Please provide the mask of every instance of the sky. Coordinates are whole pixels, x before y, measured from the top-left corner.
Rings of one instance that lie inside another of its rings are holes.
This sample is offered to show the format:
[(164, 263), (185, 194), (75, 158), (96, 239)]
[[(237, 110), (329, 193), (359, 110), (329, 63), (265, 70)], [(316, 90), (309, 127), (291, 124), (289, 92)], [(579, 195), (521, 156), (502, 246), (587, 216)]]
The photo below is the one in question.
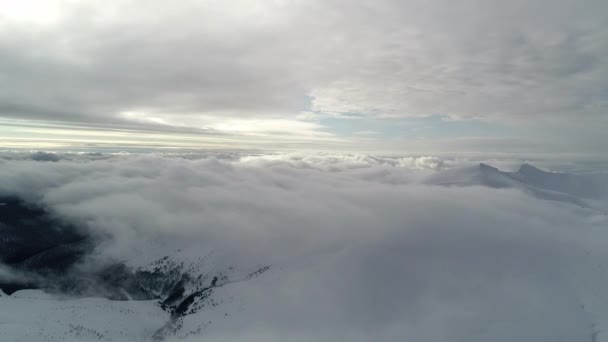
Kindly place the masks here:
[[(603, 341), (608, 335), (608, 248), (607, 244), (608, 162), (608, 1), (604, 0), (196, 0), (90, 0), (0, 0), (0, 196), (15, 196), (100, 238), (100, 244), (76, 266), (93, 270), (104, 262), (123, 261), (134, 270), (163, 256), (191, 261), (210, 255), (207, 273), (237, 269), (245, 274), (268, 264), (273, 268), (260, 277), (216, 290), (212, 299), (220, 303), (185, 318), (176, 339), (213, 317), (213, 324), (202, 332), (209, 341), (469, 341)], [(25, 335), (45, 331), (65, 339), (61, 318), (35, 323), (36, 330), (0, 304), (0, 322)], [(104, 319), (89, 319), (90, 308), (84, 307), (82, 316), (90, 327), (104, 323)], [(568, 174), (543, 173), (527, 164)]]
[(344, 0), (190, 1), (140, 1), (0, 0), (0, 144), (4, 149), (65, 150), (138, 149), (223, 149), (344, 151), (398, 153), (484, 153), (601, 155), (608, 144), (608, 28), (608, 2), (601, 0), (484, 0), (408, 0), (348, 1)]

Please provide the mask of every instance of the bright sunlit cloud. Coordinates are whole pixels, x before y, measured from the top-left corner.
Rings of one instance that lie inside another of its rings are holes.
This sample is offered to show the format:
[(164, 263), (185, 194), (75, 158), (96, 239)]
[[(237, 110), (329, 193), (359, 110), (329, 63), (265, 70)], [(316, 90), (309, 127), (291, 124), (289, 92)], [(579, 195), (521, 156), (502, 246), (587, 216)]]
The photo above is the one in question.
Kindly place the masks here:
[(52, 0), (0, 0), (0, 25), (3, 25), (2, 21), (12, 21), (18, 24), (39, 25), (46, 25), (54, 23), (60, 19), (64, 6), (76, 3), (76, 1)]

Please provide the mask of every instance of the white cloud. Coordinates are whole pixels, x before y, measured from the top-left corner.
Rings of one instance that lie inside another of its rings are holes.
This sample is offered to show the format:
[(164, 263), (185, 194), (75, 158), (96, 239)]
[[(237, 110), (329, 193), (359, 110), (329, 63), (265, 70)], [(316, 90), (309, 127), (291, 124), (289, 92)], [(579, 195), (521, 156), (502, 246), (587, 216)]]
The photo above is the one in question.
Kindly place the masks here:
[[(391, 341), (406, 338), (418, 341), (569, 341), (582, 340), (608, 323), (606, 298), (601, 290), (608, 284), (601, 270), (606, 259), (606, 216), (561, 203), (538, 200), (516, 190), (473, 187), (448, 188), (421, 184), (418, 179), (452, 164), (465, 162), (428, 157), (394, 158), (358, 155), (296, 154), (242, 156), (238, 158), (122, 155), (106, 158), (69, 156), (59, 162), (5, 161), (0, 166), (0, 193), (16, 193), (31, 200), (38, 200), (60, 215), (111, 234), (116, 239), (101, 249), (102, 255), (131, 260), (169, 251), (177, 245), (199, 257), (214, 249), (216, 262), (246, 269), (259, 264), (272, 264), (274, 269), (257, 280), (225, 288), (219, 295), (240, 300), (226, 306), (231, 316), (207, 327), (204, 337), (212, 341), (250, 341), (315, 340)], [(205, 315), (190, 318), (200, 321)]]

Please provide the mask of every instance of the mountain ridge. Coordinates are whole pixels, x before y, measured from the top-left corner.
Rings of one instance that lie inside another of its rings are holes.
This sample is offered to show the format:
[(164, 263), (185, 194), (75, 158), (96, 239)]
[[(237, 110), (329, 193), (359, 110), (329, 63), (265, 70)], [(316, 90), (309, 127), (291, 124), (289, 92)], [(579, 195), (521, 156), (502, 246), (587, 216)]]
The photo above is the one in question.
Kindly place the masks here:
[(585, 208), (604, 209), (600, 204), (599, 208), (596, 201), (608, 199), (608, 174), (576, 174), (552, 172), (545, 171), (528, 163), (524, 163), (515, 171), (504, 171), (485, 163), (480, 163), (474, 166), (452, 169), (441, 171), (427, 178), (425, 182), (429, 184), (443, 186), (484, 186), (494, 188), (515, 188), (528, 193), (538, 198), (569, 203)]

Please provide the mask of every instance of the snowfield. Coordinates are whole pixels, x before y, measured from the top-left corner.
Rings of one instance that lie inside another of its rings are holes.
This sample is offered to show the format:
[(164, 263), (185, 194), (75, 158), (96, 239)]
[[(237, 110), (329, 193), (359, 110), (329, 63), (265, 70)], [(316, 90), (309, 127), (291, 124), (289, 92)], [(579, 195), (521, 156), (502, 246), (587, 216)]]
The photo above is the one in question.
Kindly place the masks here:
[[(184, 154), (116, 155), (58, 154), (48, 158), (15, 153), (5, 155), (0, 162), (0, 198), (0, 246), (4, 246), (0, 275), (0, 341), (338, 341), (595, 342), (608, 341), (608, 174), (601, 172), (550, 172), (519, 160), (494, 160), (489, 164), (478, 160), (429, 157), (384, 157), (360, 155), (295, 154)], [(65, 267), (52, 267), (58, 259)], [(69, 230), (52, 230), (55, 224)]]
[(142, 341), (150, 337), (168, 318), (168, 314), (159, 308), (154, 301), (112, 301), (102, 298), (60, 298), (45, 294), (39, 290), (21, 290), (10, 296), (0, 297), (0, 329), (3, 341)]

